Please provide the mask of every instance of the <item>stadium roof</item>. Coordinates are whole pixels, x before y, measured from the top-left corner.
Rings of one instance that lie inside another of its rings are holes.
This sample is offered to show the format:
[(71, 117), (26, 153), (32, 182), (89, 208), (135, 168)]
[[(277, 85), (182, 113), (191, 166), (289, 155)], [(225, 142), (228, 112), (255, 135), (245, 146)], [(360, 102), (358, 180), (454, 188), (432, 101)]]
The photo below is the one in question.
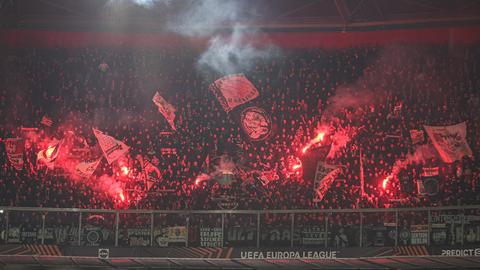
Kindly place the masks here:
[[(240, 3), (243, 14), (239, 21), (246, 25), (268, 31), (348, 31), (428, 26), (478, 25), (480, 21), (480, 0), (398, 0), (392, 1), (370, 0), (237, 0), (236, 4)], [(192, 0), (40, 0), (36, 1), (26, 0), (0, 0), (0, 29), (38, 29), (70, 31), (132, 31), (159, 32), (164, 31), (164, 24), (181, 10), (192, 4)], [(210, 16), (209, 11), (204, 16)]]

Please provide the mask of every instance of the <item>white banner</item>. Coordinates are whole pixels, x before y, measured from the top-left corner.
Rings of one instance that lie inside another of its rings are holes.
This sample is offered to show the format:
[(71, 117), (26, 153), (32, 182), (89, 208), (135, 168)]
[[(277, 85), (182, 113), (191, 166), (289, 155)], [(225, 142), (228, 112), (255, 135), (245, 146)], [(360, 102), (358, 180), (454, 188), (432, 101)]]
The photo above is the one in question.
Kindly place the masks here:
[(174, 124), (175, 118), (175, 114), (176, 110), (174, 106), (166, 101), (158, 92), (156, 92), (152, 100), (158, 108), (159, 112), (163, 115), (173, 130), (176, 130), (175, 123)]
[(342, 169), (343, 168), (332, 165), (324, 164), (320, 162), (318, 163), (316, 172), (314, 185), (315, 193), (314, 202), (318, 202), (322, 200), (325, 195), (333, 182), (337, 176), (341, 173)]
[(80, 177), (86, 179), (90, 178), (91, 176), (95, 171), (101, 160), (101, 158), (98, 158), (100, 159), (85, 161), (81, 162), (76, 165), (75, 170), (75, 174)]
[(472, 157), (472, 151), (469, 146), (466, 140), (466, 121), (458, 124), (449, 126), (424, 126), (427, 133), (431, 139), (433, 144), (440, 155), (443, 161), (447, 163), (451, 163), (457, 160), (461, 160), (464, 156), (468, 156)]
[(96, 129), (93, 128), (94, 135), (95, 135), (98, 141), (103, 153), (109, 164), (113, 163), (116, 160), (122, 156), (127, 152), (128, 152), (129, 148), (126, 144), (110, 136), (106, 135), (100, 131)]
[(227, 114), (236, 107), (254, 99), (259, 96), (259, 93), (255, 86), (246, 78), (244, 74), (235, 74), (233, 75), (229, 75), (221, 78), (212, 83), (209, 88), (213, 93)]
[(5, 141), (5, 147), (7, 155), (9, 161), (11, 166), (15, 168), (17, 170), (22, 170), (24, 163), (24, 149), (25, 141), (21, 138), (7, 138)]

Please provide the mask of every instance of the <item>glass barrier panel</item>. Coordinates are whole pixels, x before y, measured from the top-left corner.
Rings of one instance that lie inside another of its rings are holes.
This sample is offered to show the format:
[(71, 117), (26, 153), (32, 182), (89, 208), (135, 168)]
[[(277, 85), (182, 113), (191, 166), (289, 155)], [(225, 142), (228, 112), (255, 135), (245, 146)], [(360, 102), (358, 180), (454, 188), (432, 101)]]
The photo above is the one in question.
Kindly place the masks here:
[[(405, 246), (416, 245), (427, 246), (428, 244), (429, 233), (428, 216), (428, 211), (416, 210), (418, 211), (413, 210), (411, 211), (403, 211), (399, 212), (398, 217), (398, 225), (397, 246)], [(426, 250), (420, 249), (401, 249), (400, 253), (401, 252), (410, 252), (405, 254), (398, 254), (401, 255), (409, 256), (418, 255), (423, 255), (414, 252), (423, 252)]]
[(192, 214), (189, 218), (189, 247), (205, 247), (210, 248), (223, 247), (224, 243), (224, 235), (222, 227), (222, 214)]
[(463, 245), (468, 247), (472, 246), (476, 246), (480, 245), (480, 209), (466, 209), (464, 212), (465, 217), (464, 218), (464, 240)]
[(42, 237), (41, 231), (42, 225), (42, 218), (43, 212), (23, 211), (9, 211), (9, 217), (8, 244), (40, 244)]
[(224, 236), (225, 242), (224, 246), (229, 247), (256, 247), (257, 243), (257, 214), (225, 214), (225, 223)]
[(0, 245), (6, 243), (6, 237), (7, 219), (8, 211), (1, 209), (0, 210)]
[(395, 212), (368, 212), (363, 214), (363, 224), (362, 243), (362, 247), (376, 247), (395, 246), (396, 230), (396, 216)]
[(340, 212), (338, 213), (332, 213), (328, 217), (328, 225), (329, 223), (328, 232), (329, 232), (328, 247), (339, 248), (356, 247), (360, 247), (360, 213), (344, 213)]
[(81, 237), (81, 246), (114, 246), (115, 242), (115, 220), (116, 216), (115, 213), (108, 213), (90, 212), (92, 213), (82, 212)]
[(430, 213), (430, 224), (431, 228), (430, 237), (430, 246), (451, 246), (460, 245), (462, 242), (462, 227), (461, 223), (463, 212), (460, 210), (432, 210)]
[(175, 246), (173, 247), (186, 246), (188, 238), (188, 233), (187, 229), (186, 216), (185, 214), (154, 214), (153, 244), (153, 246), (162, 247), (168, 247)]
[(263, 247), (282, 247), (291, 245), (291, 237), (293, 237), (291, 231), (291, 214), (273, 214), (267, 213), (261, 215), (260, 246)]
[(321, 247), (325, 248), (327, 246), (328, 234), (327, 230), (328, 226), (326, 216), (329, 214), (307, 213), (296, 213), (294, 217), (294, 239), (293, 244), (294, 246), (311, 247)]
[(132, 247), (151, 246), (151, 227), (152, 215), (147, 213), (138, 214), (132, 213), (120, 213), (119, 216), (119, 224), (118, 245), (128, 247), (128, 246)]
[(79, 221), (79, 213), (71, 212), (47, 212), (45, 219), (45, 244), (64, 245), (73, 246), (78, 245)]

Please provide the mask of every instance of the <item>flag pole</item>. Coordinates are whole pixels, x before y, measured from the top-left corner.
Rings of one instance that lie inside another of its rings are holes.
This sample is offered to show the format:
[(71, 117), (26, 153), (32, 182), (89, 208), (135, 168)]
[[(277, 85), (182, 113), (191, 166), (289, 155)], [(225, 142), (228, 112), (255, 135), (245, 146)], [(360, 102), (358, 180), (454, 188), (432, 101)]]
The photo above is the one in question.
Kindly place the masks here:
[(362, 149), (360, 149), (360, 153), (359, 157), (360, 161), (360, 173), (361, 189), (361, 194), (362, 198), (363, 198), (365, 194), (364, 189), (364, 176), (363, 159), (363, 154)]

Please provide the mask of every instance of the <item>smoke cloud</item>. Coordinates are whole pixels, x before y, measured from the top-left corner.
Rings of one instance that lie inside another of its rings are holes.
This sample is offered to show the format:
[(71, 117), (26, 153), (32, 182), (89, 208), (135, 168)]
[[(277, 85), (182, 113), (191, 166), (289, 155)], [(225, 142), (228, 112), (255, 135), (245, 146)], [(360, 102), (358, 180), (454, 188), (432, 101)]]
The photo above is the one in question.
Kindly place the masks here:
[(257, 59), (267, 59), (275, 56), (279, 54), (279, 49), (272, 45), (268, 45), (261, 47), (256, 47), (249, 43), (246, 31), (241, 25), (236, 25), (230, 35), (226, 37), (219, 35), (215, 36), (209, 41), (209, 45), (207, 49), (200, 57), (198, 61), (198, 67), (201, 71), (205, 66), (223, 75), (243, 72), (251, 68)]
[(420, 145), (415, 148), (413, 153), (408, 153), (404, 160), (397, 160), (394, 165), (392, 169), (392, 174), (397, 175), (403, 169), (405, 169), (408, 165), (417, 164), (425, 164), (428, 160), (435, 159), (438, 157), (437, 153), (434, 147), (428, 143), (424, 145)]
[(184, 8), (171, 20), (167, 24), (167, 30), (188, 37), (209, 37), (207, 49), (200, 56), (197, 63), (197, 68), (201, 71), (206, 71), (206, 68), (214, 71), (222, 75), (244, 72), (250, 68), (256, 59), (262, 59), (272, 57), (279, 53), (279, 49), (271, 45), (254, 46), (249, 40), (249, 35), (255, 34), (258, 29), (251, 26), (247, 28), (243, 22), (247, 21), (252, 19), (252, 12), (255, 12), (255, 7), (250, 6), (246, 7), (244, 2), (240, 1), (222, 0), (208, 0), (204, 1), (192, 1)]

